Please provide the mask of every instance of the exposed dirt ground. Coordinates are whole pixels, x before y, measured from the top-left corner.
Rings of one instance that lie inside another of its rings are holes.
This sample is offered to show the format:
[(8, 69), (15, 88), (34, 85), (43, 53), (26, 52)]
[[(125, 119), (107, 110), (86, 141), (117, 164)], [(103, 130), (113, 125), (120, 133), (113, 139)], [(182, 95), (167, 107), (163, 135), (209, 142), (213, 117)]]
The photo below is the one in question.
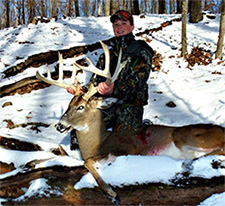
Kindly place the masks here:
[[(127, 186), (123, 188), (114, 188), (120, 197), (120, 205), (140, 205), (144, 206), (151, 205), (197, 205), (204, 200), (213, 194), (220, 193), (225, 191), (225, 182), (224, 177), (219, 177), (212, 179), (208, 180), (202, 179), (189, 179), (187, 185), (189, 186), (171, 186), (160, 184), (153, 184), (134, 186)], [(74, 178), (75, 181), (72, 181), (72, 177), (67, 178), (62, 176), (60, 177), (49, 178), (49, 182), (51, 182), (53, 187), (57, 185), (62, 191), (63, 195), (59, 196), (43, 197), (32, 197), (24, 202), (17, 202), (9, 201), (2, 204), (5, 205), (55, 205), (53, 206), (62, 205), (112, 205), (110, 201), (106, 197), (98, 188), (90, 189), (83, 189), (78, 191), (73, 188), (74, 183), (80, 178)], [(78, 169), (77, 177), (86, 172), (82, 169)], [(72, 174), (69, 171), (68, 174)]]
[[(215, 193), (220, 193), (224, 191), (224, 185), (220, 185), (212, 187), (206, 186), (202, 186), (187, 188), (164, 188), (149, 186), (139, 186), (129, 187), (122, 189), (116, 189), (120, 197), (121, 203), (120, 205), (140, 205), (144, 206), (151, 205), (197, 205), (205, 199)], [(76, 191), (71, 187), (69, 187), (63, 196), (46, 198), (47, 197), (41, 198), (31, 198), (25, 202), (11, 202), (3, 203), (3, 205), (55, 205), (53, 206), (62, 205), (112, 205), (108, 199), (97, 189), (85, 189), (80, 191)]]

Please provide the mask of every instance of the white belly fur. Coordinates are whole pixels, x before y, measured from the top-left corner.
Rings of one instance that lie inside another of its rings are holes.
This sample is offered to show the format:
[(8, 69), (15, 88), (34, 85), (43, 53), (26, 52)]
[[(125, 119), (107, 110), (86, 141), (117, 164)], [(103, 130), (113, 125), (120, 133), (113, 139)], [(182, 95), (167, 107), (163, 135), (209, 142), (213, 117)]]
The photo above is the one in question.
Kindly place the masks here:
[(204, 155), (208, 153), (210, 151), (204, 151), (196, 150), (196, 148), (188, 147), (184, 146), (181, 150), (175, 146), (175, 145), (173, 142), (169, 145), (163, 150), (158, 153), (158, 155), (162, 155), (169, 156), (176, 159), (193, 159)]

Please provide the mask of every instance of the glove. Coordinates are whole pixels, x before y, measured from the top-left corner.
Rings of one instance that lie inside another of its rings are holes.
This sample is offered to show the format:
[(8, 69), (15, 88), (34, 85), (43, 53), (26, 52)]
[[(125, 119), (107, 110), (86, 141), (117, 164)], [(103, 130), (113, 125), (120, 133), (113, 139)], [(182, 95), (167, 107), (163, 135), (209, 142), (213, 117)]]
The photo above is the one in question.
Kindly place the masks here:
[(97, 89), (98, 93), (100, 93), (102, 95), (108, 95), (112, 94), (114, 85), (114, 83), (110, 84), (112, 85), (107, 85), (106, 82), (100, 82), (98, 85)]

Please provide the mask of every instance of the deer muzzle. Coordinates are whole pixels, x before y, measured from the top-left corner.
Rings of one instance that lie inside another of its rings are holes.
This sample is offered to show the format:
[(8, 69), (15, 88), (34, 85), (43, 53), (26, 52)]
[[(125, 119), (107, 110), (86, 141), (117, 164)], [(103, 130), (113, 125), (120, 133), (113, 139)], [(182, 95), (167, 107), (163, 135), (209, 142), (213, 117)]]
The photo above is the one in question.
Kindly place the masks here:
[(71, 128), (70, 124), (68, 127), (68, 125), (66, 126), (60, 122), (55, 125), (57, 132), (58, 130), (61, 134), (62, 133), (66, 131), (69, 131)]

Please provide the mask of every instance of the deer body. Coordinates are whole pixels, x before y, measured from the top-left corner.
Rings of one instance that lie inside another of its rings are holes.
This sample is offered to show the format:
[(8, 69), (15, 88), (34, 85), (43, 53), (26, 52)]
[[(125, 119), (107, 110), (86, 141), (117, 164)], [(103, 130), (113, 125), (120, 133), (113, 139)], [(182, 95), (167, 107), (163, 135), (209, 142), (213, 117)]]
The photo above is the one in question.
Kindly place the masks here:
[(204, 155), (210, 154), (219, 150), (224, 150), (225, 138), (225, 129), (219, 126), (208, 124), (200, 124), (177, 127), (172, 127), (160, 125), (149, 125), (144, 134), (144, 142), (137, 137), (142, 133), (142, 128), (135, 130), (130, 130), (119, 132), (108, 132), (104, 124), (101, 111), (99, 108), (99, 102), (101, 105), (104, 100), (100, 98), (93, 97), (86, 102), (80, 98), (75, 97), (71, 102), (69, 107), (65, 114), (62, 117), (57, 127), (59, 131), (63, 131), (67, 128), (75, 128), (77, 131), (77, 136), (81, 152), (84, 159), (93, 158), (99, 159), (111, 154), (115, 156), (132, 154), (130, 155), (168, 155), (172, 157), (184, 159), (192, 159)]
[(75, 128), (77, 131), (77, 136), (80, 149), (82, 156), (85, 161), (85, 165), (93, 175), (100, 187), (114, 203), (118, 204), (119, 200), (117, 195), (108, 184), (107, 185), (98, 173), (94, 166), (96, 161), (106, 158), (110, 155), (116, 156), (123, 155), (167, 155), (174, 158), (185, 159), (193, 159), (205, 155), (217, 154), (220, 155), (225, 155), (225, 129), (219, 126), (208, 124), (200, 124), (177, 127), (172, 127), (160, 125), (149, 125), (145, 132), (144, 141), (139, 139), (138, 135), (142, 133), (142, 129), (122, 131), (122, 132), (108, 132), (103, 121), (101, 110), (99, 109), (99, 105), (103, 104), (104, 100), (100, 98), (93, 97), (86, 101), (79, 97), (74, 97), (71, 101), (70, 106), (57, 125), (57, 129), (62, 132), (68, 129)]
[[(143, 128), (118, 132), (108, 132), (103, 121), (101, 110), (109, 106), (117, 100), (107, 98), (105, 99), (92, 96), (98, 91), (92, 84), (87, 93), (80, 92), (80, 85), (69, 84), (63, 83), (63, 69), (62, 56), (59, 55), (60, 64), (59, 67), (60, 71), (58, 80), (53, 80), (48, 69), (48, 77), (46, 78), (37, 72), (37, 78), (54, 85), (66, 88), (70, 85), (74, 90), (75, 95), (71, 101), (67, 110), (63, 115), (56, 126), (57, 130), (61, 132), (68, 131), (72, 129), (76, 129), (78, 142), (82, 156), (85, 162), (85, 165), (94, 177), (101, 189), (114, 204), (119, 204), (119, 199), (117, 195), (108, 184), (106, 184), (97, 171), (95, 167), (95, 161), (105, 159), (110, 154), (115, 156), (124, 155), (166, 155), (177, 158), (186, 159), (193, 159), (205, 155), (211, 155), (216, 154), (221, 155), (225, 155), (225, 129), (219, 126), (208, 124), (201, 124), (178, 127), (172, 127), (160, 125), (149, 125), (143, 132)], [(116, 69), (112, 78), (109, 68), (110, 57), (109, 56), (109, 51), (105, 45), (101, 42), (105, 53), (106, 61), (106, 66), (104, 71), (97, 69), (88, 58), (89, 66), (87, 67), (81, 66), (75, 62), (75, 66), (81, 69), (94, 72), (106, 78), (106, 83), (110, 84), (114, 82), (126, 63), (126, 62), (121, 63), (122, 50), (121, 48)], [(72, 80), (76, 76), (77, 70), (72, 74)]]
[[(196, 124), (194, 125), (190, 125), (179, 127), (168, 127), (161, 125), (150, 125), (146, 132), (147, 140), (149, 137), (148, 143), (150, 146), (149, 155), (166, 155), (170, 156), (174, 158), (185, 159), (192, 159), (197, 158), (201, 156), (215, 153), (219, 154), (223, 154), (225, 149), (225, 129), (219, 126), (214, 125), (210, 124)], [(160, 132), (164, 131), (165, 133)]]

